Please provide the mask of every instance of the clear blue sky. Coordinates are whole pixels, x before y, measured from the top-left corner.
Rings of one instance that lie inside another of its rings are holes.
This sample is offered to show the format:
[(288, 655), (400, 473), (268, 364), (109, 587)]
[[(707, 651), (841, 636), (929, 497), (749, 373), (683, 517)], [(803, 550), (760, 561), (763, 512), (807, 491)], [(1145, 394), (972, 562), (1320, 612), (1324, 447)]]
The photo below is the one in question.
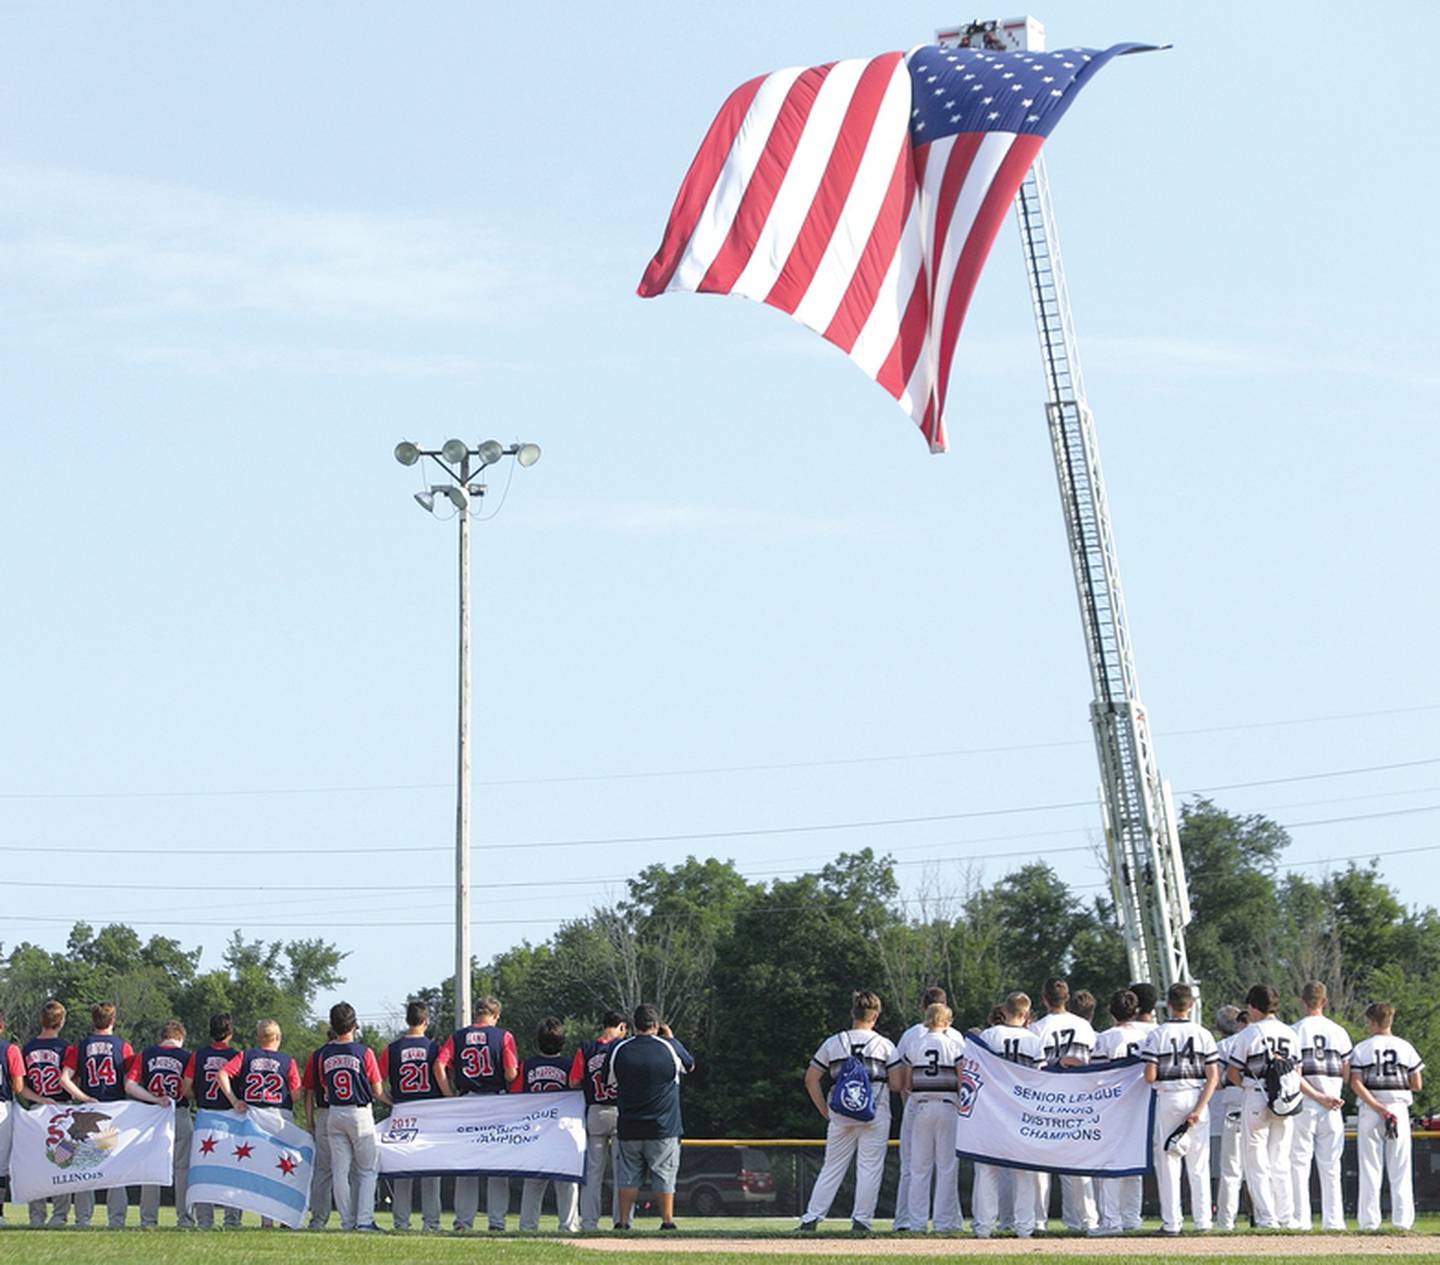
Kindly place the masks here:
[[(0, 4), (0, 355), (5, 421), (0, 842), (4, 853), (0, 940), (61, 945), (71, 919), (123, 919), (218, 953), (233, 925), (265, 938), (323, 934), (349, 950), (347, 995), (373, 1017), (450, 972), (455, 532), (414, 507), (418, 476), (390, 459), (397, 439), (535, 439), (546, 451), (476, 537), (475, 949), (482, 958), (607, 898), (641, 864), (714, 853), (753, 873), (806, 867), (866, 844), (904, 860), (907, 889), (963, 886), (962, 855), (989, 881), (1018, 859), (1096, 841), (1090, 806), (918, 825), (678, 842), (499, 850), (490, 845), (751, 830), (1093, 801), (1087, 674), (1048, 449), (1037, 354), (1014, 227), (1005, 226), (974, 304), (951, 391), (951, 454), (933, 458), (906, 417), (838, 353), (773, 311), (735, 299), (633, 296), (694, 148), (728, 90), (756, 73), (917, 44), (970, 12), (910, 3), (710, 6)], [(1097, 415), (1144, 693), (1176, 791), (1270, 781), (1214, 794), (1223, 805), (1297, 823), (1440, 805), (1440, 764), (1289, 783), (1271, 780), (1440, 757), (1434, 471), (1440, 467), (1430, 113), (1424, 93), (1440, 8), (1391, 5), (1383, 30), (1358, 26), (1353, 5), (1114, 4), (1045, 12), (1052, 47), (1141, 38), (1176, 46), (1106, 68), (1047, 145), (1092, 404)], [(1440, 814), (1418, 812), (1295, 829), (1293, 862), (1431, 845)], [(1382, 862), (1408, 900), (1433, 900), (1433, 853)], [(1051, 856), (1077, 888), (1103, 878), (1083, 849)], [(310, 856), (342, 847), (436, 850)]]

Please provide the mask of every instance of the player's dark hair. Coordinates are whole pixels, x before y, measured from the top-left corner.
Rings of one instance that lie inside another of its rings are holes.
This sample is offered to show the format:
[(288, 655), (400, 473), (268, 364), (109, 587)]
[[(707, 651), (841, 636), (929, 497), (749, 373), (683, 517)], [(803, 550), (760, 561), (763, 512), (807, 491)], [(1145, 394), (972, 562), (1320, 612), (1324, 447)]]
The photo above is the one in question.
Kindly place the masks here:
[(872, 991), (866, 990), (859, 990), (852, 994), (851, 1014), (852, 1018), (858, 1020), (875, 1018), (881, 1013), (882, 1005), (880, 997)]
[(479, 999), (474, 1006), (474, 1013), (475, 1017), (488, 1016), (498, 1019), (501, 1013), (501, 1004), (497, 998), (487, 995)]
[(923, 992), (921, 999), (921, 1007), (922, 1011), (935, 1004), (948, 1004), (948, 997), (945, 989), (938, 986), (930, 986)]
[(406, 1012), (406, 1024), (410, 1027), (415, 1027), (423, 1025), (428, 1025), (429, 1017), (428, 1005), (421, 1001), (413, 1000), (407, 1003)]
[(1247, 1005), (1264, 1014), (1274, 1013), (1278, 1009), (1279, 998), (1277, 990), (1273, 986), (1266, 984), (1255, 984), (1247, 994)]
[(626, 1025), (626, 1019), (622, 1012), (614, 1009), (607, 1009), (601, 1017), (601, 1028), (611, 1029), (618, 1028)]
[(1152, 983), (1141, 981), (1130, 984), (1129, 989), (1137, 998), (1137, 1014), (1152, 1014), (1156, 1008), (1159, 996), (1158, 991)]
[(229, 1039), (233, 1033), (233, 1023), (232, 1016), (227, 1012), (223, 1012), (211, 1016), (208, 1026), (211, 1042), (221, 1042)]
[(116, 1017), (116, 1006), (108, 1001), (92, 1005), (91, 1016), (93, 1026), (97, 1031), (113, 1027)]
[(57, 1000), (50, 1000), (45, 1003), (41, 1010), (40, 1017), (41, 1027), (47, 1029), (59, 1029), (64, 1027), (67, 1012), (65, 1006)]
[(184, 1024), (178, 1019), (171, 1019), (161, 1026), (159, 1037), (160, 1041), (173, 1040), (185, 1041), (187, 1033)]
[(645, 1032), (658, 1028), (660, 1020), (659, 1010), (653, 1005), (646, 1003), (637, 1006), (633, 1014), (633, 1027), (638, 1032)]
[(1138, 1012), (1138, 1000), (1132, 990), (1125, 989), (1113, 993), (1108, 1003), (1108, 1011), (1117, 1024), (1126, 1023), (1134, 1019)]
[(562, 1020), (554, 1016), (546, 1016), (538, 1025), (536, 1033), (536, 1045), (542, 1055), (556, 1055), (563, 1049), (565, 1041), (565, 1026)]
[(1387, 1029), (1392, 1025), (1395, 1012), (1395, 1007), (1389, 1002), (1375, 1002), (1368, 1006), (1365, 1012), (1366, 1019), (1374, 1023), (1380, 1028)]
[(1080, 990), (1073, 995), (1069, 1008), (1071, 1012), (1088, 1022), (1093, 1019), (1097, 1003), (1095, 996), (1088, 990)]
[(1178, 981), (1171, 984), (1167, 992), (1167, 1006), (1172, 1014), (1181, 1011), (1188, 1012), (1194, 1005), (1194, 989), (1187, 983)]
[(1068, 983), (1065, 979), (1058, 977), (1050, 977), (1045, 981), (1042, 991), (1042, 997), (1047, 1005), (1053, 1007), (1065, 1006), (1068, 1002), (1070, 996)]
[(331, 1025), (338, 1037), (354, 1031), (359, 1021), (354, 1006), (347, 1002), (340, 1002), (332, 1006), (329, 1013), (329, 1020)]
[(6, 1012), (2, 1009), (0, 1009), (0, 1028), (2, 1028), (6, 1025), (7, 1019)]
[(1005, 1023), (1006, 1011), (1004, 1004), (1000, 1004), (993, 1007), (988, 1017), (987, 1023), (989, 1027), (999, 1026)]

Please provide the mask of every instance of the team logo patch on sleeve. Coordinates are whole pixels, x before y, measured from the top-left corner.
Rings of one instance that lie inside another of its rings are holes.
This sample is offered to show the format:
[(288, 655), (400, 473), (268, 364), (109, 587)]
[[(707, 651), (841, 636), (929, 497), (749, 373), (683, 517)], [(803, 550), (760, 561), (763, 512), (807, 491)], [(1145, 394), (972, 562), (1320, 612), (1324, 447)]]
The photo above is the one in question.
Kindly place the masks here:
[(972, 1113), (978, 1096), (985, 1083), (977, 1064), (966, 1058), (957, 1066), (957, 1114), (963, 1117), (969, 1117)]

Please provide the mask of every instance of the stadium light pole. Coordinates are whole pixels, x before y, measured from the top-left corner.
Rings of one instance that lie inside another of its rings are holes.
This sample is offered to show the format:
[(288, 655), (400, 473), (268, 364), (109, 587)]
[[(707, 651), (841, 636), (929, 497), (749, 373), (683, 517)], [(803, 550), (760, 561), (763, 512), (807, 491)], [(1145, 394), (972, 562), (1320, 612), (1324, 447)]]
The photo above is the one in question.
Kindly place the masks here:
[(469, 527), (473, 504), (478, 504), (485, 492), (485, 484), (471, 480), (504, 457), (513, 457), (521, 467), (530, 467), (540, 458), (541, 450), (535, 443), (515, 443), (507, 447), (492, 439), (472, 447), (459, 439), (448, 439), (439, 450), (426, 450), (404, 440), (393, 449), (396, 461), (410, 467), (427, 458), (445, 474), (447, 481), (432, 485), (413, 497), (422, 508), (434, 515), (437, 497), (442, 497), (453, 505), (458, 523), (459, 555), (458, 693), (455, 862), (455, 1027), (468, 1023), (471, 1016), (470, 879), (470, 717), (471, 708)]

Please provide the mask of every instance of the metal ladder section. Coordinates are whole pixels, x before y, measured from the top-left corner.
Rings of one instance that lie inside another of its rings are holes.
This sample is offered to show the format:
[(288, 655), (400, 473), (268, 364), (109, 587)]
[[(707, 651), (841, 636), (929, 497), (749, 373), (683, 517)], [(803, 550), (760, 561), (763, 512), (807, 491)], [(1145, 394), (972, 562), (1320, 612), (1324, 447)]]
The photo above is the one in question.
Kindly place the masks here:
[(1043, 153), (1037, 156), (1016, 197), (1016, 208), (1046, 377), (1048, 422), (1094, 691), (1091, 715), (1101, 774), (1101, 807), (1109, 858), (1112, 891), (1133, 979), (1154, 981), (1163, 990), (1176, 981), (1191, 982), (1183, 929), (1190, 922), (1190, 910), (1170, 788), (1160, 777), (1146, 711), (1140, 699), (1093, 418), (1086, 401)]

